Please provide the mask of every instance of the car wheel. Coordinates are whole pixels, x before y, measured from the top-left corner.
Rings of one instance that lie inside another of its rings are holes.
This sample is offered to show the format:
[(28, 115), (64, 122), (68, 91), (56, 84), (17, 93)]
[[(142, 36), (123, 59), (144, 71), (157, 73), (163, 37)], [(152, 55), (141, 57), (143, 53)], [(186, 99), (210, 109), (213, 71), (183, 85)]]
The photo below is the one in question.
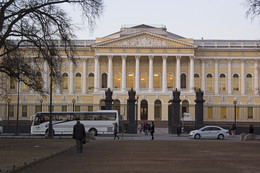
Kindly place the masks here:
[(219, 134), (218, 137), (218, 139), (223, 140), (224, 139), (224, 135), (223, 134)]
[(201, 135), (200, 137), (200, 134), (195, 134), (194, 138), (196, 139), (200, 139)]
[(88, 131), (94, 135), (92, 136), (97, 136), (97, 130), (93, 128)]

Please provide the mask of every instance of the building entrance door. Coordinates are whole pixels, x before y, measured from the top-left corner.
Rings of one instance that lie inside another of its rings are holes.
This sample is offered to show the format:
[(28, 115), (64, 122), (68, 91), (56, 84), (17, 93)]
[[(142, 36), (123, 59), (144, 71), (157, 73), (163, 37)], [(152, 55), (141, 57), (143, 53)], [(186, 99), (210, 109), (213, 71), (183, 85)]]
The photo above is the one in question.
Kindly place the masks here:
[(144, 121), (148, 120), (148, 104), (147, 100), (142, 100), (141, 103), (140, 111), (141, 115), (141, 120), (145, 120)]

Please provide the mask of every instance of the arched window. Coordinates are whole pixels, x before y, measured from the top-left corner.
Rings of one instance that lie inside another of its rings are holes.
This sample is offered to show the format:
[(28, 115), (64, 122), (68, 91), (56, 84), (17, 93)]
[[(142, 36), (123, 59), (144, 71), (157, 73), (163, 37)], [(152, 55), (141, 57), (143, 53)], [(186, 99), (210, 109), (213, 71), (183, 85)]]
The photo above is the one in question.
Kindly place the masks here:
[(200, 87), (200, 79), (198, 74), (194, 74), (194, 90), (198, 90)]
[(161, 119), (162, 110), (161, 105), (161, 101), (160, 100), (156, 100), (154, 104), (154, 118), (156, 121), (160, 121)]
[(68, 74), (67, 73), (63, 73), (62, 78), (62, 89), (68, 89)]
[(141, 74), (140, 83), (140, 88), (147, 88), (147, 75), (144, 73)]
[(42, 84), (43, 80), (42, 79), (42, 75), (40, 71), (39, 70), (36, 74), (36, 80), (40, 86), (38, 87), (41, 88), (42, 88)]
[(88, 86), (89, 90), (93, 90), (94, 88), (94, 75), (95, 74), (91, 73), (90, 72), (89, 77), (88, 83), (89, 81)]
[(252, 85), (253, 81), (252, 80), (252, 75), (251, 74), (247, 74), (246, 77), (246, 91), (252, 91), (252, 87), (253, 89)]
[[(118, 111), (118, 115), (121, 116), (120, 107), (120, 101), (117, 99), (113, 101), (113, 110), (117, 110)], [(121, 117), (120, 117), (121, 119), (123, 118)]]
[[(26, 90), (29, 89), (29, 86), (24, 83), (23, 82), (22, 88)], [(23, 80), (28, 83), (29, 82), (29, 78), (28, 77), (24, 77), (24, 79)]]
[(239, 91), (239, 78), (238, 74), (234, 74), (233, 77), (233, 90), (235, 91)]
[(147, 100), (143, 100), (141, 101), (140, 112), (141, 120), (148, 120), (148, 104)]
[(10, 89), (15, 89), (15, 78), (14, 77), (10, 77), (10, 86), (9, 84)]
[(206, 79), (206, 90), (208, 91), (212, 91), (213, 89), (212, 85), (213, 87), (213, 78), (212, 74), (207, 74)]
[(105, 110), (106, 109), (105, 104), (105, 100), (101, 99), (103, 100), (100, 100), (99, 106), (100, 104), (100, 110)]
[(102, 75), (102, 80), (101, 84), (102, 88), (107, 88), (107, 75), (108, 74), (104, 73)]
[(121, 88), (121, 77), (120, 73), (116, 73), (114, 77), (114, 88)]
[(222, 91), (226, 91), (226, 78), (225, 74), (221, 73), (223, 74), (220, 74), (219, 85), (219, 90)]
[(129, 73), (127, 77), (128, 77), (127, 80), (127, 88), (134, 88), (135, 82), (134, 74), (133, 73)]
[(174, 83), (172, 82), (174, 82), (173, 78), (173, 74), (169, 73), (167, 75), (167, 88), (174, 88)]
[(184, 74), (181, 74), (181, 88), (186, 89), (186, 74), (182, 73)]
[(81, 74), (80, 73), (76, 73), (75, 87), (75, 89), (80, 90), (81, 88)]
[(160, 74), (158, 73), (154, 73), (154, 82), (153, 80), (154, 83), (153, 84), (155, 89), (161, 88), (160, 87), (160, 82), (161, 84), (160, 79)]

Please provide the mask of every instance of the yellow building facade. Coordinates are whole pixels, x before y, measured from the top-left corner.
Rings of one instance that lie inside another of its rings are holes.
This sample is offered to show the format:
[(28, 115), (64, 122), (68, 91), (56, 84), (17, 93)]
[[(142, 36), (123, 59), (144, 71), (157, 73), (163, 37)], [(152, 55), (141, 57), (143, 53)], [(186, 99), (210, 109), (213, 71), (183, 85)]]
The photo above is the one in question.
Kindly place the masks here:
[[(62, 84), (54, 87), (53, 97), (54, 111), (91, 111), (102, 109), (105, 97), (105, 90), (110, 87), (113, 92), (114, 108), (119, 110), (123, 120), (127, 119), (126, 110), (126, 105), (130, 88), (134, 89), (138, 98), (138, 120), (145, 120), (168, 121), (168, 106), (172, 98), (172, 90), (177, 89), (181, 91), (182, 109), (181, 113), (189, 113), (194, 120), (195, 116), (195, 91), (200, 88), (204, 93), (204, 121), (234, 121), (233, 100), (237, 100), (236, 117), (237, 121), (246, 122), (260, 122), (260, 110), (258, 106), (260, 102), (259, 91), (260, 82), (259, 78), (260, 48), (260, 41), (254, 40), (197, 40), (183, 37), (167, 31), (166, 26), (158, 26), (138, 25), (136, 26), (123, 26), (120, 31), (96, 40), (76, 41), (77, 49), (77, 67), (64, 57), (62, 64)], [(40, 95), (21, 83), (19, 120), (27, 120), (36, 112), (49, 110), (49, 95)], [(3, 119), (15, 120), (17, 115), (16, 103), (17, 99), (17, 82), (2, 74), (2, 88), (0, 114)], [(49, 71), (46, 61), (43, 65), (41, 75), (44, 81), (43, 88), (49, 91)]]

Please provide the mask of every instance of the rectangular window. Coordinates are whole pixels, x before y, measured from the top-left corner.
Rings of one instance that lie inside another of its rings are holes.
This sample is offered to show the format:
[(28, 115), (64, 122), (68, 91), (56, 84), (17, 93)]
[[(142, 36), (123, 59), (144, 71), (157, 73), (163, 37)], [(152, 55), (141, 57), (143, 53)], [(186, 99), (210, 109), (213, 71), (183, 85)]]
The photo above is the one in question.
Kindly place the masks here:
[(62, 112), (67, 112), (67, 106), (64, 106), (63, 104), (62, 108)]
[(236, 107), (236, 119), (239, 119), (240, 117), (240, 111), (239, 107)]
[(253, 107), (248, 107), (248, 119), (253, 119)]
[(9, 105), (8, 111), (10, 111), (8, 113), (9, 117), (14, 117), (14, 105)]
[(221, 119), (226, 119), (227, 118), (226, 113), (226, 107), (221, 107)]
[(80, 112), (80, 106), (75, 106), (75, 112)]
[[(52, 112), (54, 112), (54, 106), (52, 106)], [(50, 106), (48, 106), (48, 110), (50, 113)]]
[(208, 119), (213, 119), (213, 107), (208, 107)]
[(36, 105), (35, 108), (35, 113), (40, 112), (41, 112), (41, 106), (40, 105)]
[(194, 90), (198, 90), (200, 87), (200, 81), (199, 77), (194, 77)]
[(88, 110), (89, 112), (93, 112), (93, 106), (88, 106)]
[(22, 117), (27, 117), (27, 105), (22, 105)]

